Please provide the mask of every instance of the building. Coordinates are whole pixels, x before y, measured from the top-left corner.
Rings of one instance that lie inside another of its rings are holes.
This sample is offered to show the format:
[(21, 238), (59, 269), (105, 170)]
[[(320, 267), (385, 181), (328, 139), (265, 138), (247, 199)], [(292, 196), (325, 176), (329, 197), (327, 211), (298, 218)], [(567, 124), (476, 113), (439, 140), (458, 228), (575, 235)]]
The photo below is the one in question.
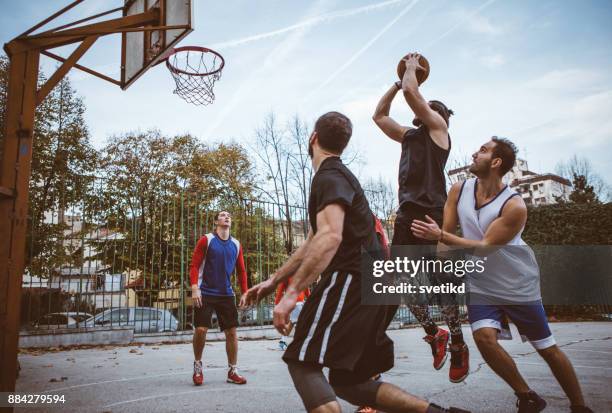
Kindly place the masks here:
[[(545, 205), (554, 204), (561, 200), (567, 201), (572, 190), (571, 182), (563, 177), (551, 173), (539, 174), (529, 170), (527, 161), (522, 159), (517, 159), (514, 167), (504, 176), (503, 181), (512, 189), (521, 194), (523, 199), (527, 205)], [(475, 176), (469, 172), (469, 165), (447, 171), (451, 185), (464, 180)]]

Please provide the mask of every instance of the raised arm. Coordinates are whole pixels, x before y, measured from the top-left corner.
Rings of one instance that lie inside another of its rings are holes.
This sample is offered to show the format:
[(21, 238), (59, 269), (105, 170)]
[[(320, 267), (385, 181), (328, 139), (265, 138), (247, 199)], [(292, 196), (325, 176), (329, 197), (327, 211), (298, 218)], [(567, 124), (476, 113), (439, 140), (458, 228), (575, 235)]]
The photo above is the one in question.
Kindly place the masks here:
[(379, 102), (372, 118), (376, 124), (387, 136), (396, 141), (402, 143), (404, 138), (405, 134), (410, 128), (401, 125), (392, 118), (389, 115), (391, 103), (398, 91), (401, 90), (401, 86), (396, 83), (385, 93)]
[(405, 60), (406, 68), (402, 81), (402, 90), (406, 101), (416, 116), (423, 124), (427, 126), (434, 139), (436, 134), (441, 135), (441, 138), (446, 138), (448, 131), (448, 127), (444, 118), (429, 106), (429, 102), (424, 99), (420, 92), (416, 74), (416, 70), (423, 69), (419, 64), (420, 55), (416, 54), (412, 54)]

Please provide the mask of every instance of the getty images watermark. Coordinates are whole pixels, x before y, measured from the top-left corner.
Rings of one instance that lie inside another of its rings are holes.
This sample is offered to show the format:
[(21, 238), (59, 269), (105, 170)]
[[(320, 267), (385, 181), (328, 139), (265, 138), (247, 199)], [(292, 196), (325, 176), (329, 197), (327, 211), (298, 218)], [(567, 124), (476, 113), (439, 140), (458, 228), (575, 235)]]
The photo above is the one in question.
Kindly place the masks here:
[(485, 248), (459, 248), (440, 250), (435, 246), (392, 246), (389, 256), (381, 251), (362, 252), (360, 283), (361, 281), (362, 305), (428, 304), (464, 303), (475, 304), (482, 303), (508, 305), (542, 301), (546, 305), (612, 305), (612, 245), (583, 246), (519, 245), (489, 246)]
[(394, 277), (400, 281), (391, 285), (382, 281), (373, 283), (372, 290), (374, 294), (413, 294), (417, 293), (426, 294), (465, 294), (465, 284), (451, 281), (426, 285), (419, 285), (414, 283), (414, 278), (421, 274), (452, 274), (458, 278), (462, 278), (466, 275), (474, 273), (481, 274), (485, 272), (486, 257), (479, 259), (451, 259), (429, 258), (421, 257), (415, 260), (405, 256), (392, 259), (381, 259), (372, 261), (372, 274), (373, 278)]

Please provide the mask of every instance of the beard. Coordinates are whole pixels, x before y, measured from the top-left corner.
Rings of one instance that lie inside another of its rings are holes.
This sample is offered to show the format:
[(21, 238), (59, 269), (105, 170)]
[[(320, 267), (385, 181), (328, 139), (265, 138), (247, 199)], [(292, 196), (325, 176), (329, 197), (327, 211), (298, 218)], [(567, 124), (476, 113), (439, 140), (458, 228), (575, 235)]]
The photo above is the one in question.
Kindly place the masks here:
[(309, 142), (308, 150), (308, 154), (311, 159), (313, 158), (314, 154), (313, 150), (313, 146), (312, 143)]

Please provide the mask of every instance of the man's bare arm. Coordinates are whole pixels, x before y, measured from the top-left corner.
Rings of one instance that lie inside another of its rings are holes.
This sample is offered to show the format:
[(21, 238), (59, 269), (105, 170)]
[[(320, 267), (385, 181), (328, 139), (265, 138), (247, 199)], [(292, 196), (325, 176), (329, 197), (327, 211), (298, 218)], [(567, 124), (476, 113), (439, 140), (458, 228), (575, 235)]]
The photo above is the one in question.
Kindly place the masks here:
[[(449, 191), (447, 199), (445, 203), (443, 214), (443, 231), (448, 234), (456, 234), (458, 223), (459, 222), (457, 208), (457, 203), (461, 192), (462, 182), (458, 182), (453, 185)], [(441, 253), (449, 249), (447, 245), (439, 241), (437, 248), (437, 251)]]
[(443, 218), (443, 229), (445, 233), (452, 234), (456, 234), (457, 228), (459, 221), (457, 209), (457, 202), (458, 202), (463, 182), (458, 182), (453, 185), (449, 191), (447, 199), (444, 207)]
[(313, 238), (313, 234), (312, 229), (310, 229), (307, 237), (303, 244), (296, 250), (282, 266), (273, 273), (270, 277), (273, 281), (275, 285), (277, 285), (295, 273), (298, 269), (302, 263), (305, 256), (306, 256), (309, 246)]
[(402, 143), (404, 139), (405, 134), (410, 128), (399, 124), (392, 118), (389, 115), (391, 103), (397, 93), (400, 89), (394, 84), (383, 96), (379, 102), (372, 118), (378, 127), (389, 137), (397, 142)]
[(441, 115), (431, 108), (420, 92), (416, 75), (416, 71), (420, 69), (418, 62), (418, 55), (414, 55), (406, 60), (406, 69), (402, 81), (402, 90), (406, 101), (416, 116), (428, 127), (431, 136), (440, 147), (448, 147), (448, 127)]
[(460, 237), (442, 230), (437, 225), (432, 219), (426, 222), (414, 220), (411, 228), (414, 234), (422, 238), (431, 239), (436, 239), (447, 245), (463, 247), (481, 248), (506, 245), (511, 240), (519, 233), (525, 224), (527, 219), (527, 209), (523, 200), (519, 197), (514, 197), (507, 202), (502, 211), (501, 216), (494, 220), (489, 226), (482, 240), (472, 240)]
[(311, 284), (328, 265), (331, 261), (342, 241), (342, 235), (345, 212), (342, 206), (338, 204), (329, 204), (317, 214), (317, 232), (312, 239), (300, 266), (291, 279), (290, 285), (287, 289), (286, 294), (298, 294)]

